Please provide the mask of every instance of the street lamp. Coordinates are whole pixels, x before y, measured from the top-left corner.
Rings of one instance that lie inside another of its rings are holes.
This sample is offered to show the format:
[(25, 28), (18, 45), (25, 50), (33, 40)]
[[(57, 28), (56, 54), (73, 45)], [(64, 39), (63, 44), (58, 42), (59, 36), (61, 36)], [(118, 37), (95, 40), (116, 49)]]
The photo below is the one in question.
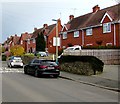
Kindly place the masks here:
[(54, 19), (52, 19), (52, 21), (56, 21), (57, 22), (56, 25), (56, 37), (55, 41), (56, 51), (56, 62), (58, 65), (58, 20)]

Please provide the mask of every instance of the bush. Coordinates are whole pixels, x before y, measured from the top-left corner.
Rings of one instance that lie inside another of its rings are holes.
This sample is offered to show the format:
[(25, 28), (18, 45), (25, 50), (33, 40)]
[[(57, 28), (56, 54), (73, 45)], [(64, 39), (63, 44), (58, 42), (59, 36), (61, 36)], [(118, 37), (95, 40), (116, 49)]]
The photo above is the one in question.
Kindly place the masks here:
[(28, 64), (31, 60), (35, 58), (33, 55), (24, 55), (20, 58), (22, 58), (24, 64)]
[(91, 75), (96, 74), (96, 72), (102, 73), (103, 72), (103, 68), (104, 64), (102, 61), (97, 58), (93, 56), (62, 56), (59, 60), (60, 65), (62, 70), (73, 73), (77, 74), (86, 75)]

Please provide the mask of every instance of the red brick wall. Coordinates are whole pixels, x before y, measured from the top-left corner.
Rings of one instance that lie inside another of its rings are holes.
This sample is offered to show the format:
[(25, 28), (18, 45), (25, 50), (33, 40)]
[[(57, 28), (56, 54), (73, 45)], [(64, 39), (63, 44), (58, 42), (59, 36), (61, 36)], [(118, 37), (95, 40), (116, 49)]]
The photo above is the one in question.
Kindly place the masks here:
[[(56, 48), (57, 47), (53, 46), (53, 37), (56, 37), (56, 25), (50, 33), (48, 37), (47, 46), (48, 44), (48, 52), (51, 53), (55, 53), (56, 52)], [(58, 31), (60, 32), (62, 28), (61, 23), (58, 23)], [(60, 37), (59, 33), (58, 36)], [(61, 48), (59, 47), (58, 47), (59, 49)]]
[(79, 37), (74, 37), (74, 32), (67, 33), (67, 39), (63, 39), (63, 36), (61, 36), (62, 40), (62, 46), (68, 47), (68, 44), (77, 45), (82, 45), (82, 33), (83, 32), (79, 31)]
[[(100, 41), (102, 41), (102, 45), (105, 46), (107, 42), (108, 43), (112, 43), (113, 46), (114, 44), (114, 24), (112, 24), (111, 27), (111, 32), (109, 33), (103, 33), (103, 26), (98, 27), (94, 28), (92, 28), (92, 35), (88, 36), (86, 36), (86, 30), (84, 30), (84, 46), (86, 46), (88, 44), (93, 44), (93, 46), (97, 46), (99, 45), (95, 42)], [(67, 34), (67, 39), (62, 39), (62, 45), (62, 46), (66, 46), (66, 48), (68, 44), (71, 43), (73, 45), (82, 45), (82, 31), (80, 31), (80, 33), (79, 38), (74, 38), (74, 33), (72, 32)], [(120, 36), (119, 35), (119, 30), (118, 32), (119, 28), (119, 25), (117, 25), (119, 24), (115, 25), (116, 29), (116, 46), (120, 46), (120, 41), (119, 40)], [(62, 36), (60, 37), (62, 38)]]

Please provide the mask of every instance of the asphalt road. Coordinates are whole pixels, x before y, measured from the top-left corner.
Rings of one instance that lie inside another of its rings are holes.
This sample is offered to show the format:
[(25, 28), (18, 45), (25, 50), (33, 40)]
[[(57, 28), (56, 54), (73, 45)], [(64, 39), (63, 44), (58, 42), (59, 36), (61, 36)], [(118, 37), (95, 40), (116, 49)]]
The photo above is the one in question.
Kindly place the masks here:
[[(3, 64), (4, 71), (9, 69), (11, 71), (7, 71), (4, 73), (2, 73), (2, 102), (118, 102), (118, 93), (116, 92), (100, 88), (93, 86), (88, 85), (77, 82), (76, 82), (62, 78), (36, 78), (32, 76), (28, 75), (25, 75), (22, 71), (18, 71), (19, 70), (23, 70), (20, 68), (13, 68), (11, 69), (7, 68), (5, 64)], [(16, 69), (17, 71), (15, 71)]]

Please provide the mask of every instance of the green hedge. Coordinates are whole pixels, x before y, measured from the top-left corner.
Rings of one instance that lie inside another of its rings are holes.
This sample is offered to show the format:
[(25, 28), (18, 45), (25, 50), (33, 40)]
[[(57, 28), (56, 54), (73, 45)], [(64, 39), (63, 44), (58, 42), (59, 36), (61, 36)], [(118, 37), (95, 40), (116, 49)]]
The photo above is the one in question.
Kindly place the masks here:
[[(103, 72), (103, 68), (104, 64), (102, 61), (97, 58), (93, 56), (71, 56), (67, 55), (69, 56), (62, 56), (59, 60), (59, 62), (62, 70), (63, 69), (65, 71), (71, 72), (73, 73), (85, 75), (89, 75), (96, 74), (96, 72), (100, 72), (101, 73)], [(65, 66), (66, 64), (67, 66), (67, 67)]]

